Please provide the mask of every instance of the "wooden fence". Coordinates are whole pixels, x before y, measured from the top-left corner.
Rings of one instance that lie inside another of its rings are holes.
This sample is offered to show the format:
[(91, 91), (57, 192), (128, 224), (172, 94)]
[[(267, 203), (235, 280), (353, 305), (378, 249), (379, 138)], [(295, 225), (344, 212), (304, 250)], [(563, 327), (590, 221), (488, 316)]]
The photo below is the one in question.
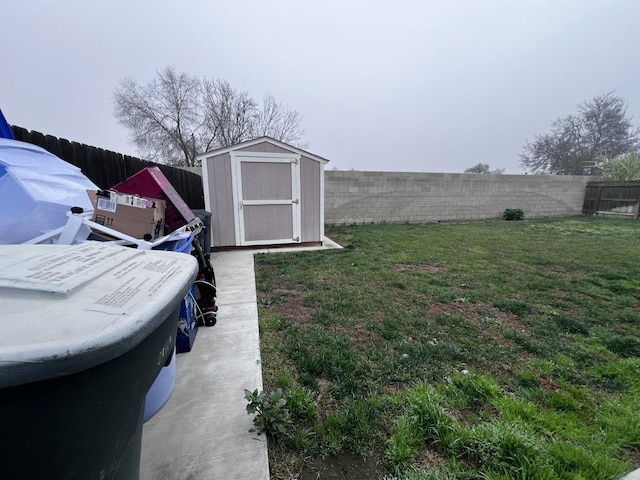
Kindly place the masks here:
[(640, 182), (589, 182), (586, 187), (585, 197), (583, 205), (582, 213), (589, 215), (598, 215), (621, 216), (638, 219), (640, 212)]
[(51, 153), (81, 169), (84, 175), (101, 188), (106, 189), (126, 179), (146, 167), (153, 166), (158, 166), (189, 207), (193, 209), (204, 209), (204, 194), (201, 176), (179, 168), (161, 165), (134, 157), (48, 135), (35, 131), (29, 131), (19, 126), (11, 126), (15, 139), (40, 146)]

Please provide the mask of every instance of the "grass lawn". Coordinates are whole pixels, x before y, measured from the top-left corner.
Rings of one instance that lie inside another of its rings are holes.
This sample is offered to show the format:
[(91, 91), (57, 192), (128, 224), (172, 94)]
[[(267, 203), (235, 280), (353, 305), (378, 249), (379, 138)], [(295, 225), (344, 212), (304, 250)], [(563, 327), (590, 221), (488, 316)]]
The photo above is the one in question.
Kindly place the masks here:
[[(410, 480), (431, 479), (616, 479), (640, 464), (640, 223), (628, 219), (578, 218), (514, 222), (494, 221), (463, 224), (383, 225), (332, 227), (325, 233), (346, 247), (342, 250), (256, 255), (256, 272), (265, 393), (265, 428), (272, 432), (269, 451), (272, 478), (293, 478), (314, 458), (344, 454), (363, 456), (381, 478)], [(286, 403), (276, 401), (280, 388)]]

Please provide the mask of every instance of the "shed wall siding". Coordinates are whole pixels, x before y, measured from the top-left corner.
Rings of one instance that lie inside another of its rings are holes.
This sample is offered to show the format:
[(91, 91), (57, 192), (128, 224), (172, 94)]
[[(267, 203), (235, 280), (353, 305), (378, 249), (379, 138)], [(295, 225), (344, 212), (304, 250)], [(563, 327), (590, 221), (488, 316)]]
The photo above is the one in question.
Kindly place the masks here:
[(322, 241), (320, 230), (321, 213), (320, 190), (321, 163), (305, 157), (301, 157), (300, 168), (301, 214), (301, 242), (313, 242)]
[(241, 152), (247, 152), (270, 153), (285, 153), (290, 154), (294, 152), (280, 147), (267, 142), (263, 142), (258, 144), (247, 147), (237, 149), (236, 151)]
[(230, 155), (226, 153), (222, 155), (208, 158), (209, 184), (213, 190), (207, 194), (210, 194), (212, 214), (211, 220), (212, 238), (212, 246), (236, 246), (232, 180)]

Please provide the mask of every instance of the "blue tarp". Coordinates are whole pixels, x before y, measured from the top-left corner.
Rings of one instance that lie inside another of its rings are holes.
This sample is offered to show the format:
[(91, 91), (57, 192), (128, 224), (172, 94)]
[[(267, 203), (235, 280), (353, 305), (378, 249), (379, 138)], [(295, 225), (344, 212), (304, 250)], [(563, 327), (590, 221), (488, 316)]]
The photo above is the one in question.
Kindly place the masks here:
[(82, 207), (86, 211), (94, 210), (86, 190), (97, 190), (97, 186), (81, 173), (80, 169), (66, 162), (37, 146), (0, 137), (0, 244), (11, 244), (22, 243), (59, 227), (64, 226), (67, 220), (66, 213), (74, 206)]
[(15, 139), (15, 138), (12, 131), (1, 110), (0, 111), (0, 138)]

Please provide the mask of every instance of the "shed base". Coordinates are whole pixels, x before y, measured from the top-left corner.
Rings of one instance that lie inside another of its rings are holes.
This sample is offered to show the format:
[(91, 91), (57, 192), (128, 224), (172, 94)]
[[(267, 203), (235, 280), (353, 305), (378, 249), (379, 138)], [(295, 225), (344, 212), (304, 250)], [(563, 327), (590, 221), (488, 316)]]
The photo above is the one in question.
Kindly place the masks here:
[(314, 242), (305, 242), (289, 244), (267, 244), (244, 246), (213, 246), (211, 249), (212, 252), (239, 250), (273, 249), (288, 248), (286, 249), (301, 247), (299, 248), (308, 247), (319, 247), (323, 246), (323, 241), (316, 241)]

